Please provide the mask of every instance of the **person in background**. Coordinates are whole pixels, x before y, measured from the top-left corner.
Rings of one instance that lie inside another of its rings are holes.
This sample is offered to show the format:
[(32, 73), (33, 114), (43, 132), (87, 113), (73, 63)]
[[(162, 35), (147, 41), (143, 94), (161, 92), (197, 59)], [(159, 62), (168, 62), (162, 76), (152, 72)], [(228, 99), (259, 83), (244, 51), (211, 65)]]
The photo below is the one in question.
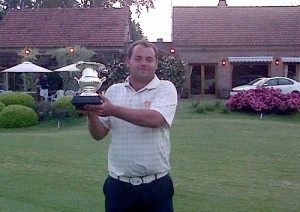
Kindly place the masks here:
[(39, 101), (41, 100), (40, 93), (40, 85), (39, 80), (40, 76), (36, 79), (35, 83), (36, 87), (36, 100)]
[(41, 74), (39, 78), (40, 92), (41, 100), (42, 100), (46, 102), (48, 101), (48, 95), (49, 83), (47, 77), (47, 75), (45, 74)]
[(111, 131), (112, 136), (109, 147), (108, 156), (108, 176), (104, 184), (103, 189), (105, 197), (105, 208), (107, 212), (120, 211), (135, 211), (168, 212), (173, 211), (173, 201), (174, 189), (172, 180), (169, 173), (170, 169), (169, 157), (170, 153), (170, 138), (169, 131), (175, 115), (177, 104), (177, 92), (175, 87), (171, 82), (158, 79), (155, 73), (158, 66), (158, 53), (156, 47), (151, 43), (146, 40), (140, 40), (135, 42), (129, 47), (126, 62), (130, 75), (124, 83), (115, 84), (109, 87), (104, 95), (98, 94), (104, 103), (97, 105), (86, 105), (82, 112), (87, 116), (89, 133), (96, 140), (102, 140)]

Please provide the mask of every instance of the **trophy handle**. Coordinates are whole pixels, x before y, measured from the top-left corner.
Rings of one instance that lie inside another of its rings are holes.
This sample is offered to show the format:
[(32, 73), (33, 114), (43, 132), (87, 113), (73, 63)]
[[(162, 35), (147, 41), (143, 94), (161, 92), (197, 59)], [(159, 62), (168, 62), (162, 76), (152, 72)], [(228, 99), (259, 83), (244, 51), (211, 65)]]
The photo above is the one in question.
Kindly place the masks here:
[(100, 80), (101, 84), (107, 80), (107, 78), (106, 77), (102, 77)]

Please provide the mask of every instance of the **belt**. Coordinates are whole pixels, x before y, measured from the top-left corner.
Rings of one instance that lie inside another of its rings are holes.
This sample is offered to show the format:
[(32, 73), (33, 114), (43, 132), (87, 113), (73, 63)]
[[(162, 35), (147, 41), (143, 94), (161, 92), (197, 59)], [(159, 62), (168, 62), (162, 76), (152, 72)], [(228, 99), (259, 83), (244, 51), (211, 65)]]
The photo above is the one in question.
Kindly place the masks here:
[(168, 174), (167, 170), (166, 172), (158, 173), (152, 175), (141, 177), (132, 177), (118, 176), (112, 173), (109, 174), (109, 176), (111, 176), (113, 178), (123, 182), (129, 183), (133, 185), (138, 185), (150, 183), (155, 180), (159, 179), (167, 175)]

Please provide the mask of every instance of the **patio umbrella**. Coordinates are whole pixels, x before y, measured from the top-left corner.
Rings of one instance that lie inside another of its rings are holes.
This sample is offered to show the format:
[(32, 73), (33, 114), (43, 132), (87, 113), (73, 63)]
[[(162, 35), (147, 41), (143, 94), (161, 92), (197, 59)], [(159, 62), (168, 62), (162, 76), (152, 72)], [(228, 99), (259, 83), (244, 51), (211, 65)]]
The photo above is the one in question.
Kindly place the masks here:
[(76, 66), (80, 63), (84, 61), (78, 61), (78, 62), (62, 67), (54, 70), (54, 72), (67, 72), (80, 71)]
[(25, 61), (20, 64), (7, 69), (1, 72), (8, 72), (28, 73), (32, 73), (36, 72), (39, 73), (52, 72), (51, 70), (44, 68), (27, 61)]
[[(89, 62), (79, 61), (78, 62), (62, 67), (54, 70), (54, 72), (70, 72), (79, 71), (81, 70), (76, 67), (76, 66), (83, 63), (89, 63), (93, 64), (93, 62)], [(100, 70), (105, 69), (105, 66), (103, 64), (99, 64), (100, 67), (99, 68)]]
[[(20, 64), (7, 69), (2, 71), (4, 73), (40, 73), (52, 72), (51, 70), (44, 68), (40, 66), (36, 65), (31, 62), (25, 61)], [(25, 74), (24, 79), (24, 89), (26, 92), (26, 74)]]

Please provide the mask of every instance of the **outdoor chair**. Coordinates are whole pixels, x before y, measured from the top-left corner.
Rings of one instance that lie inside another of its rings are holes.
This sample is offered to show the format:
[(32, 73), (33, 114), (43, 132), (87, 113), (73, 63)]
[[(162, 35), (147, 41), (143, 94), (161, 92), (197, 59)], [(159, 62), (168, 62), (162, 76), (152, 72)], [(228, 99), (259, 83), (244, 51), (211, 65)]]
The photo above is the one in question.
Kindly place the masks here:
[(50, 96), (50, 100), (51, 104), (53, 103), (60, 98), (64, 96), (65, 91), (63, 90), (57, 90), (55, 94)]
[(75, 96), (76, 94), (77, 93), (73, 90), (68, 90), (66, 91), (65, 92), (65, 96)]

